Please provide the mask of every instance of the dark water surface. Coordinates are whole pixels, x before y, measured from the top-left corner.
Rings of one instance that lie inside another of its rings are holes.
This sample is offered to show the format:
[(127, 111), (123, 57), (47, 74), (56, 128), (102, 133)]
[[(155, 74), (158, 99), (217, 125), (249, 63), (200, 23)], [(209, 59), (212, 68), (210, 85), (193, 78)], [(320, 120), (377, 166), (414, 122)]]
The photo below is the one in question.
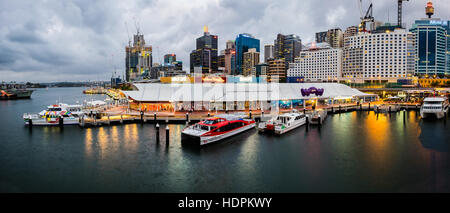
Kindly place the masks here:
[(352, 112), (329, 116), (321, 129), (314, 127), (301, 127), (280, 137), (260, 134), (253, 130), (199, 150), (181, 146), (180, 132), (184, 125), (169, 125), (171, 145), (166, 149), (164, 124), (161, 129), (161, 142), (156, 144), (154, 124), (133, 124), (83, 129), (76, 126), (65, 127), (62, 131), (59, 127), (33, 127), (31, 131), (24, 124), (21, 117), (24, 112), (38, 112), (58, 100), (70, 104), (87, 99), (106, 98), (99, 95), (89, 96), (81, 94), (82, 88), (51, 88), (47, 90), (37, 89), (30, 100), (0, 101), (0, 192), (7, 192), (450, 192), (450, 162), (449, 151), (450, 121), (422, 121), (415, 111), (407, 112), (404, 122), (403, 112), (390, 115), (377, 115), (372, 112)]

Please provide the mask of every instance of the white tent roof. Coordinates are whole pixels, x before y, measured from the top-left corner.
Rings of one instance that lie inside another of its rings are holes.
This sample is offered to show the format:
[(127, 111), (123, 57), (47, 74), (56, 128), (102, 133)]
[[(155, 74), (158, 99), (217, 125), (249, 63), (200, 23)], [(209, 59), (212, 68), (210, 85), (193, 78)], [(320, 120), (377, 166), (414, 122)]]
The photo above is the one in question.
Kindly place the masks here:
[[(281, 100), (301, 99), (322, 98), (334, 98), (372, 96), (376, 96), (372, 94), (367, 94), (343, 84), (333, 83), (244, 83), (234, 83), (216, 84), (210, 83), (184, 84), (140, 83), (136, 83), (137, 91), (123, 91), (128, 97), (138, 101), (154, 102), (183, 101), (215, 101), (219, 102), (228, 101), (258, 101)], [(302, 96), (301, 89), (307, 89), (313, 87), (318, 89), (323, 88), (324, 92), (322, 96), (317, 97), (314, 93), (309, 96)]]

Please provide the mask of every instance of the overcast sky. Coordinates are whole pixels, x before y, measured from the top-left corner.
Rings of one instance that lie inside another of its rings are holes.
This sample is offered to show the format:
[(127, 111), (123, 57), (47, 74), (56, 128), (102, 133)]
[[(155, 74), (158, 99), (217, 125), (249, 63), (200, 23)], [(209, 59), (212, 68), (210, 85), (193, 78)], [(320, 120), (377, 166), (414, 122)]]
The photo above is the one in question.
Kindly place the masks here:
[[(103, 1), (81, 0), (77, 1), (61, 0), (49, 1), (23, 0), (0, 0), (0, 81), (13, 81), (50, 82), (55, 81), (106, 80), (110, 78), (115, 66), (118, 74), (124, 75), (124, 48), (128, 40), (126, 22), (130, 36), (136, 32), (135, 22), (145, 36), (146, 43), (153, 46), (153, 62), (161, 62), (165, 53), (176, 53), (177, 59), (183, 61), (185, 70), (189, 68), (189, 54), (195, 47), (195, 39), (202, 35), (202, 27), (207, 24), (210, 32), (219, 36), (219, 51), (224, 49), (226, 40), (234, 40), (238, 33), (250, 33), (261, 40), (261, 45), (272, 43), (278, 33), (299, 35), (304, 43), (313, 41), (315, 32), (324, 31), (330, 28), (339, 27), (344, 30), (349, 26), (358, 24), (360, 15), (358, 0), (171, 0)], [(375, 20), (396, 22), (397, 0), (373, 0), (374, 8)], [(404, 3), (403, 21), (409, 28), (414, 20), (425, 17), (424, 11), (426, 0), (412, 0)], [(446, 20), (450, 19), (450, 0), (434, 0), (435, 16)]]

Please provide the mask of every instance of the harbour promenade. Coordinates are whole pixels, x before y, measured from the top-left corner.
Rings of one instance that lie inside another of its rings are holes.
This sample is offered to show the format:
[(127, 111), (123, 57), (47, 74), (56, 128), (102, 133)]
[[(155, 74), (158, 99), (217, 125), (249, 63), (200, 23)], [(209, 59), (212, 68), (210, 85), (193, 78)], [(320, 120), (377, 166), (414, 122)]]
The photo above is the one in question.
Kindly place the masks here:
[(173, 112), (161, 111), (142, 111), (132, 110), (125, 106), (117, 106), (93, 109), (91, 111), (88, 115), (80, 119), (79, 123), (80, 127), (91, 127), (107, 125), (113, 125), (131, 123), (188, 123), (202, 120), (219, 114), (234, 113), (245, 113), (249, 117), (259, 121), (263, 119), (271, 117), (271, 112), (276, 114), (288, 112), (294, 109), (309, 115), (315, 111), (325, 111), (329, 114), (342, 113), (356, 111), (374, 111), (379, 112), (380, 106), (386, 108), (386, 113), (393, 113), (402, 110), (420, 110), (420, 103), (391, 103), (380, 101), (374, 101), (376, 102), (362, 103), (336, 104), (323, 106), (311, 107), (279, 108), (279, 110), (236, 110), (230, 111), (226, 110), (208, 111), (177, 111)]

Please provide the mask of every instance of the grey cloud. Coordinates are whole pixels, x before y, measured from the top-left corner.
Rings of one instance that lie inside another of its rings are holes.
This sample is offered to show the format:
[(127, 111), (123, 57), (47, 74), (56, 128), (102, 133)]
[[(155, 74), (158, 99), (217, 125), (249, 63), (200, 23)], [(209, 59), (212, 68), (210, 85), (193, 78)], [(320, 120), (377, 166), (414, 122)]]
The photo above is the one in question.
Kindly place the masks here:
[[(8, 75), (0, 74), (0, 80), (40, 81), (46, 79), (57, 81), (69, 76), (74, 80), (105, 80), (110, 77), (115, 66), (120, 73), (124, 73), (124, 46), (127, 42), (127, 30), (123, 22), (127, 22), (130, 35), (135, 32), (134, 19), (138, 21), (147, 43), (153, 46), (154, 62), (161, 62), (165, 53), (176, 53), (178, 59), (183, 61), (185, 70), (189, 68), (189, 52), (195, 48), (195, 39), (202, 35), (202, 27), (208, 24), (210, 32), (219, 36), (219, 49), (224, 49), (226, 40), (234, 40), (239, 33), (251, 33), (261, 40), (261, 45), (272, 43), (278, 33), (299, 35), (304, 43), (312, 41), (315, 32), (326, 30), (333, 27), (345, 28), (359, 23), (359, 11), (357, 0), (216, 0), (174, 0), (170, 1), (156, 0), (117, 1), (103, 0), (96, 1), (84, 0), (14, 1), (0, 0), (0, 65), (0, 73), (8, 73)], [(388, 0), (373, 0), (375, 20), (396, 22), (396, 1)], [(416, 0), (404, 3), (404, 22), (410, 27), (414, 20), (424, 17), (425, 0)], [(450, 5), (442, 1), (435, 1), (435, 17), (450, 19)]]

